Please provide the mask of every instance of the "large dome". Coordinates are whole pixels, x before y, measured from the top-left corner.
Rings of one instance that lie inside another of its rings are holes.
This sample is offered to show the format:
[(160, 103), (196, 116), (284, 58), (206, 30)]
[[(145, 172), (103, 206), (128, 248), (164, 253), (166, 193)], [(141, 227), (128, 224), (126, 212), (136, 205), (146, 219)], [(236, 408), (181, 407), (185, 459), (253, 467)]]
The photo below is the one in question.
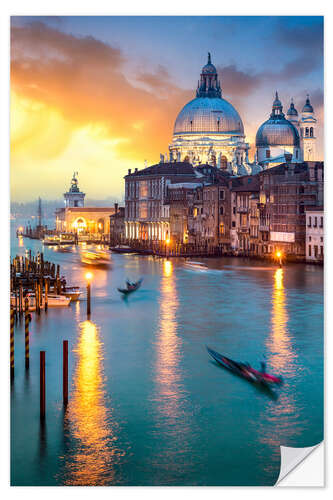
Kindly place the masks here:
[(278, 120), (274, 119), (270, 119), (263, 123), (259, 128), (256, 135), (256, 147), (281, 146), (294, 146), (299, 147), (300, 141), (298, 132), (292, 123), (284, 118)]
[(174, 135), (187, 134), (225, 134), (244, 135), (244, 130), (242, 121), (236, 109), (227, 101), (220, 97), (197, 97), (185, 105), (178, 115), (174, 127)]

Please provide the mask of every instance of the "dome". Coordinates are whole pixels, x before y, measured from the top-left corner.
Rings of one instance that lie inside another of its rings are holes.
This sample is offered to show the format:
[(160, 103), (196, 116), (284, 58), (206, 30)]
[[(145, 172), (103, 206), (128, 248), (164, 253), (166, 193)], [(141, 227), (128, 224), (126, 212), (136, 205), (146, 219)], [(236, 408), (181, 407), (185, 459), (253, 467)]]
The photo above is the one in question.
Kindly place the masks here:
[(202, 69), (202, 74), (217, 74), (217, 72), (216, 68), (211, 62), (211, 55), (212, 54), (208, 53), (208, 62)]
[(236, 109), (227, 101), (220, 97), (197, 97), (185, 105), (178, 115), (174, 127), (174, 135), (187, 133), (188, 134), (206, 134), (227, 134), (244, 135), (244, 130), (242, 121)]
[(294, 146), (299, 147), (300, 143), (299, 135), (297, 130), (292, 123), (282, 117), (281, 119), (270, 119), (263, 123), (259, 128), (256, 135), (256, 147), (281, 146)]
[(298, 113), (294, 105), (293, 101), (291, 101), (290, 107), (287, 113), (287, 116), (298, 116)]

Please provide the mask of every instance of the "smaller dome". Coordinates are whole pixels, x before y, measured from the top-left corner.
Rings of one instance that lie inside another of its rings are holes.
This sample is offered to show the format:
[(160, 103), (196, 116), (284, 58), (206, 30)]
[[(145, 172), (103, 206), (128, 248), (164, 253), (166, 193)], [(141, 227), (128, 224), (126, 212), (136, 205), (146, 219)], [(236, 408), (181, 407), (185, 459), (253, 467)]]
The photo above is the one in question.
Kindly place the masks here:
[(306, 102), (302, 110), (302, 112), (306, 112), (313, 113), (314, 111), (312, 106), (310, 102), (309, 95), (307, 95)]
[(298, 116), (298, 113), (294, 105), (293, 100), (291, 100), (291, 102), (290, 107), (287, 113), (287, 116)]
[(282, 107), (282, 105), (281, 101), (280, 101), (278, 96), (278, 92), (276, 91), (275, 99), (273, 103), (273, 108), (278, 108)]
[(292, 146), (299, 147), (300, 141), (298, 132), (294, 125), (287, 120), (283, 118), (278, 120), (274, 119), (270, 119), (263, 123), (259, 128), (256, 135), (256, 147), (283, 146)]

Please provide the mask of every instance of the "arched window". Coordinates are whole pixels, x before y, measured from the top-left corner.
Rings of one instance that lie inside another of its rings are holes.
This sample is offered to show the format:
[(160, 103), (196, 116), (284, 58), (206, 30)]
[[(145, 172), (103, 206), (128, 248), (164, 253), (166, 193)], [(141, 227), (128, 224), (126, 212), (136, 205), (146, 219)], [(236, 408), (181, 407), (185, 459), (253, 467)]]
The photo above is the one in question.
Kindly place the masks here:
[(305, 132), (305, 136), (308, 137), (309, 135), (309, 129), (310, 128), (306, 127)]
[(222, 206), (220, 206), (220, 215), (224, 215), (224, 207)]
[(310, 130), (310, 137), (313, 137), (313, 127), (311, 127)]

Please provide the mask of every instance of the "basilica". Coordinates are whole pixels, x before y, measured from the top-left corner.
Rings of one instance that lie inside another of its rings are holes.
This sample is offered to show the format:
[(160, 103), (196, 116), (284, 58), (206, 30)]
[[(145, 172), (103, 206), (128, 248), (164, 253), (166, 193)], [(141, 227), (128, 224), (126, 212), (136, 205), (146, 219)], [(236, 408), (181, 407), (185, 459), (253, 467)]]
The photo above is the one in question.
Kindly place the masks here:
[[(249, 153), (250, 145), (246, 141), (243, 123), (239, 114), (232, 104), (222, 97), (222, 90), (216, 68), (212, 63), (210, 53), (208, 53), (208, 62), (202, 69), (195, 98), (185, 105), (176, 118), (172, 141), (169, 147), (169, 162), (188, 162), (195, 167), (201, 164), (208, 164), (227, 171), (234, 176), (254, 174), (283, 162), (286, 154), (291, 155), (293, 162), (311, 161), (316, 159), (316, 153), (315, 149), (316, 137), (315, 130), (317, 121), (308, 95), (300, 117), (292, 100), (286, 118), (283, 112), (283, 107), (276, 91), (270, 118), (259, 127), (256, 136), (256, 153), (253, 163), (249, 159)], [(162, 162), (165, 156), (161, 155)]]

